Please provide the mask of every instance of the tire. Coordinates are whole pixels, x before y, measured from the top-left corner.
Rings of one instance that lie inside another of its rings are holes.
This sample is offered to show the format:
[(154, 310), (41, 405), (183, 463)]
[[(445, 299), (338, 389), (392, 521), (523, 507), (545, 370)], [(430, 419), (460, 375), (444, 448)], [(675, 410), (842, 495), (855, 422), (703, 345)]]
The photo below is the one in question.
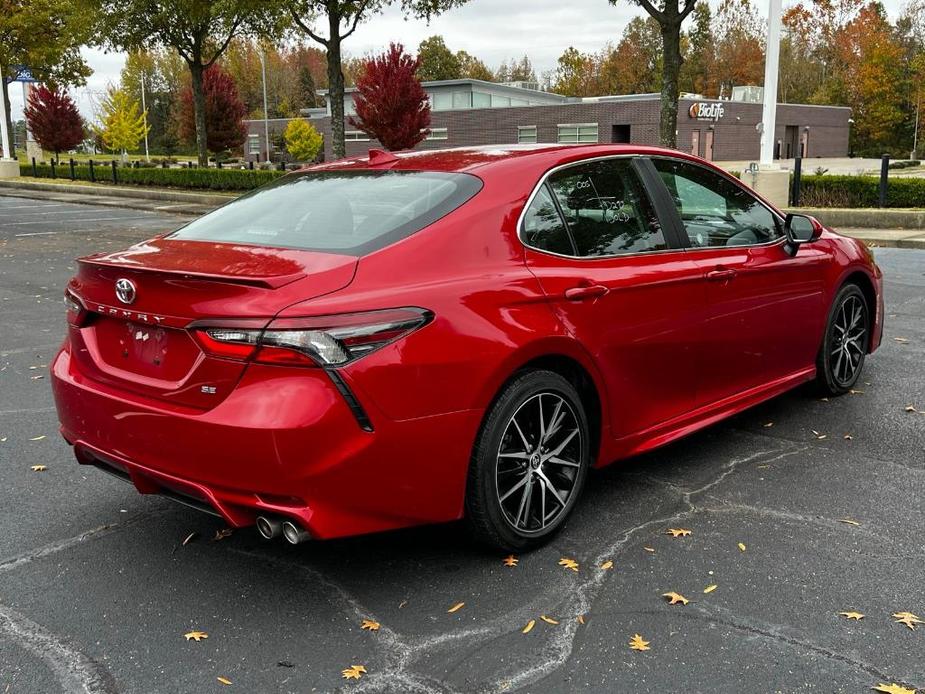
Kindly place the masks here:
[[(480, 543), (506, 551), (520, 551), (543, 544), (559, 531), (571, 513), (581, 492), (590, 464), (590, 431), (587, 417), (578, 392), (572, 384), (557, 373), (544, 370), (534, 370), (519, 373), (504, 387), (487, 414), (475, 443), (469, 469), (466, 498), (466, 517), (472, 533)], [(541, 440), (541, 431), (545, 431), (545, 439)]]
[(826, 395), (841, 395), (851, 390), (860, 377), (869, 345), (871, 324), (869, 310), (865, 296), (856, 284), (850, 283), (843, 286), (837, 294), (830, 309), (823, 340), (817, 359), (817, 386)]

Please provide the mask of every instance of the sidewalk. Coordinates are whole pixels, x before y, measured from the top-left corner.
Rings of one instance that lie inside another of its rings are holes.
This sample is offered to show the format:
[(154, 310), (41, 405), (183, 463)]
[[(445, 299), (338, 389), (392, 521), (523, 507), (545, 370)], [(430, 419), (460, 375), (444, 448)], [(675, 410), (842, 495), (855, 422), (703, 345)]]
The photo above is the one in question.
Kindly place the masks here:
[(0, 179), (0, 195), (81, 204), (107, 206), (190, 215), (202, 215), (237, 197), (235, 193), (205, 192), (191, 192), (174, 189), (158, 189), (133, 186), (117, 186), (76, 181), (37, 181), (33, 179)]
[[(199, 193), (168, 189), (155, 189), (97, 184), (64, 182), (58, 183), (14, 179), (0, 181), (0, 195), (82, 204), (108, 206), (189, 215), (202, 215), (237, 197), (235, 193)], [(819, 217), (823, 223), (834, 227), (839, 233), (860, 239), (874, 246), (925, 249), (925, 212), (896, 210), (833, 210), (813, 209), (802, 211)], [(873, 228), (885, 223), (909, 228)]]

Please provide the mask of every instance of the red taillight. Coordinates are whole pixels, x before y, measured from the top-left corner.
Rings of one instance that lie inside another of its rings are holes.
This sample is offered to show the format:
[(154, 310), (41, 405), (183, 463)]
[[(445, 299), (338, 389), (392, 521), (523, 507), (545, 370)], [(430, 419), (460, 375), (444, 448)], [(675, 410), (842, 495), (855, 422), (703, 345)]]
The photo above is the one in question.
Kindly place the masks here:
[(66, 318), (69, 324), (76, 327), (80, 327), (86, 320), (87, 312), (82, 302), (74, 293), (69, 290), (65, 290), (64, 297), (64, 301), (66, 309)]
[(240, 325), (191, 325), (198, 342), (208, 353), (224, 358), (240, 360), (251, 360), (262, 363), (328, 367), (344, 365), (409, 334), (432, 320), (431, 312), (418, 308), (400, 308), (338, 315), (276, 320), (264, 329)]

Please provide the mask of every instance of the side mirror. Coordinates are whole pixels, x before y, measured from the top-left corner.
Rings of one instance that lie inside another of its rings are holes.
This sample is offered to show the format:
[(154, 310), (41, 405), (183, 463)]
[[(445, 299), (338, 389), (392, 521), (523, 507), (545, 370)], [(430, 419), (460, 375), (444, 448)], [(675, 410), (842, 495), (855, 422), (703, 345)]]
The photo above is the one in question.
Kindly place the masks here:
[(800, 244), (815, 242), (821, 235), (823, 230), (823, 226), (818, 220), (811, 216), (791, 213), (786, 216), (784, 230), (787, 237), (787, 243), (786, 247), (790, 255), (795, 255)]

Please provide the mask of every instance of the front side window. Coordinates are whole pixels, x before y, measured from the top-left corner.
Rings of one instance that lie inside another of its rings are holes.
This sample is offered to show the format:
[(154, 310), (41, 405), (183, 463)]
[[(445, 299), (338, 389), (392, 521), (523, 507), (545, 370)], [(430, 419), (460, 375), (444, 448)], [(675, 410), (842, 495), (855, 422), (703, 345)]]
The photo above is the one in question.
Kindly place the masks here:
[(418, 171), (377, 171), (361, 170), (294, 173), (249, 193), (199, 218), (169, 236), (175, 239), (269, 246), (361, 256), (389, 245), (426, 227), (465, 203), (481, 189), (481, 180), (468, 174)]
[(664, 250), (668, 248), (655, 212), (629, 159), (605, 159), (572, 166), (557, 172), (549, 177), (548, 183), (559, 204), (579, 255), (585, 257), (606, 256)]
[(742, 187), (707, 168), (692, 163), (677, 160), (656, 158), (652, 160), (673, 199), (692, 247), (708, 247), (754, 245), (772, 242), (782, 237), (783, 233), (780, 222), (770, 210)]

